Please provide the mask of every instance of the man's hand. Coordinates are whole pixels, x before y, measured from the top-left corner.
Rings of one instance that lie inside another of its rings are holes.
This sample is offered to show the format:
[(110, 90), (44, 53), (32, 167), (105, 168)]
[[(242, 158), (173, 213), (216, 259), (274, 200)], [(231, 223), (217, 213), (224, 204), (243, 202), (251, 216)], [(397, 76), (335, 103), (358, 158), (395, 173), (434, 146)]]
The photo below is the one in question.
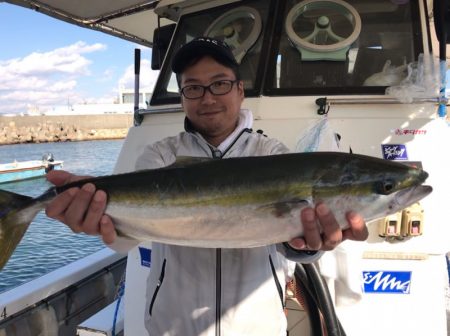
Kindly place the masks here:
[[(362, 241), (366, 240), (368, 236), (368, 230), (364, 220), (359, 214), (351, 211), (346, 215), (349, 226), (346, 230), (341, 230), (333, 214), (325, 204), (321, 203), (314, 209), (309, 207), (302, 210), (301, 215), (301, 219), (304, 229), (304, 237), (292, 239), (288, 244), (295, 249), (316, 250), (323, 250), (325, 251), (332, 250), (342, 242), (347, 239), (351, 240)], [(322, 231), (319, 230), (321, 226)]]
[[(100, 234), (103, 240), (106, 244), (110, 244), (116, 239), (116, 233), (111, 218), (103, 213), (106, 207), (107, 197), (106, 193), (101, 190), (96, 190), (92, 183), (87, 183), (80, 188), (76, 187), (71, 188), (58, 195), (46, 208), (46, 212), (47, 216), (58, 220), (69, 226), (76, 233), (83, 232), (87, 234), (94, 235)], [(87, 176), (78, 176), (62, 170), (52, 170), (47, 175), (47, 180), (57, 186), (61, 186), (65, 184), (87, 178)]]

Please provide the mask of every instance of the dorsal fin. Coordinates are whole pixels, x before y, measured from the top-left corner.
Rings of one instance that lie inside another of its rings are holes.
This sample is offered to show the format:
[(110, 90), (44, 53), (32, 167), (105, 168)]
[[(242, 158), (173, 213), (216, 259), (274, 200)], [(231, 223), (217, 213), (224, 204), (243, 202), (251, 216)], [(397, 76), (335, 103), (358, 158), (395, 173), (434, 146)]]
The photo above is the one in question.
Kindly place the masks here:
[(206, 162), (213, 160), (213, 159), (206, 157), (196, 157), (182, 156), (178, 156), (173, 164), (169, 165), (168, 167), (172, 168), (176, 168), (189, 166), (195, 164)]

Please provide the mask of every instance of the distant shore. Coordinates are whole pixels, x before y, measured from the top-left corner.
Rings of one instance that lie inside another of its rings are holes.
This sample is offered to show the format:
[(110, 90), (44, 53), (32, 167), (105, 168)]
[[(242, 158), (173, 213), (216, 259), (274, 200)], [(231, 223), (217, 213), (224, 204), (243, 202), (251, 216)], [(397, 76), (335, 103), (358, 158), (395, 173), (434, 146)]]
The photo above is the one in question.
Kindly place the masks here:
[(133, 124), (133, 114), (103, 114), (101, 115), (82, 115), (40, 116), (0, 116), (0, 145), (27, 143), (58, 142), (115, 139), (121, 139), (126, 137), (129, 129)]

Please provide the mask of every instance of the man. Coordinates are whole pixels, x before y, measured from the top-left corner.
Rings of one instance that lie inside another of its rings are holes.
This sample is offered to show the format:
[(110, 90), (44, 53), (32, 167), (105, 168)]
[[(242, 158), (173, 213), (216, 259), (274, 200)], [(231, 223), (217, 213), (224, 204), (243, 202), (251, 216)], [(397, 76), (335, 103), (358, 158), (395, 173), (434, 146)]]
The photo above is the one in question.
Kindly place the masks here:
[[(152, 243), (152, 264), (146, 292), (147, 302), (145, 316), (146, 327), (150, 335), (285, 335), (287, 324), (284, 312), (284, 293), (288, 260), (305, 263), (316, 261), (323, 252), (314, 251), (334, 249), (343, 239), (364, 240), (368, 235), (364, 220), (356, 213), (348, 213), (349, 229), (341, 231), (334, 217), (325, 204), (318, 204), (315, 209), (307, 208), (302, 211), (301, 218), (304, 228), (304, 237), (294, 239), (288, 243), (247, 249), (207, 249), (176, 246), (158, 243)], [(166, 166), (174, 162), (177, 156), (201, 156), (219, 159), (241, 156), (253, 156), (285, 153), (289, 150), (278, 141), (251, 131), (253, 119), (251, 112), (240, 108), (244, 97), (244, 88), (239, 76), (238, 65), (227, 45), (218, 40), (207, 38), (197, 38), (180, 48), (173, 60), (172, 67), (179, 82), (182, 105), (186, 114), (185, 131), (175, 136), (166, 138), (147, 147), (137, 161), (136, 169), (154, 168)], [(56, 198), (46, 209), (49, 216), (61, 220), (75, 231), (101, 235), (107, 245), (118, 241), (111, 218), (104, 214), (106, 198), (104, 191), (96, 191), (92, 184), (88, 184), (79, 189), (70, 189)], [(58, 185), (80, 178), (58, 170), (48, 175), (49, 180)]]

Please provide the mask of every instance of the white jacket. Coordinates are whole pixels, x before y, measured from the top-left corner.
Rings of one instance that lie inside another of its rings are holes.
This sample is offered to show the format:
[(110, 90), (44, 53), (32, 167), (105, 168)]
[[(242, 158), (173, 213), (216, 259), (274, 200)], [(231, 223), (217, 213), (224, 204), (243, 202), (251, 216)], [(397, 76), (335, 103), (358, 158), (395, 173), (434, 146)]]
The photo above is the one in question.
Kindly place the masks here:
[[(292, 263), (285, 258), (304, 263), (316, 261), (322, 253), (312, 255), (294, 251), (282, 244), (246, 249), (212, 249), (185, 247), (152, 242), (151, 266), (146, 293), (147, 301), (145, 315), (145, 324), (150, 336), (213, 336), (249, 335), (262, 336), (286, 335), (287, 322), (284, 310), (284, 300), (288, 269), (292, 269)], [(282, 144), (250, 129), (253, 119), (250, 111), (242, 110), (240, 117), (240, 122), (234, 133), (217, 148), (211, 146), (186, 123), (186, 131), (172, 137), (168, 137), (145, 148), (144, 152), (137, 160), (136, 169), (158, 168), (172, 164), (178, 156), (186, 156), (224, 158), (243, 156), (255, 156), (285, 153), (289, 150)]]

